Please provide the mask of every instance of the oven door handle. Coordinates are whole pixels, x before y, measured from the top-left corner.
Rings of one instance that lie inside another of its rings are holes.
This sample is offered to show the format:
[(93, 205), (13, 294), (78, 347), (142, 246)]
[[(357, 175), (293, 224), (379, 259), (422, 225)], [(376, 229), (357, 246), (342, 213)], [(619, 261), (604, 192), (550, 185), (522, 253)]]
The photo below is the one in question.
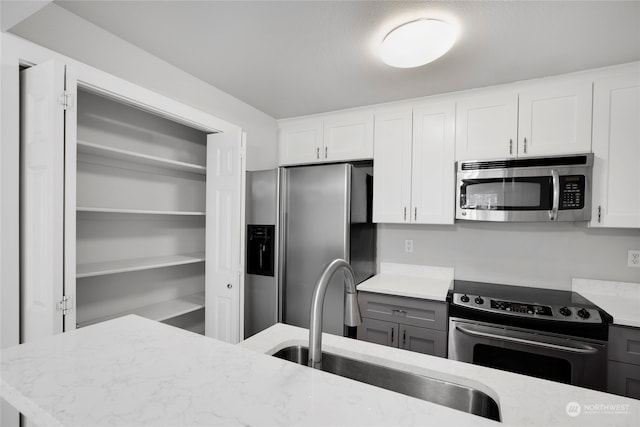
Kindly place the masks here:
[(553, 221), (557, 219), (559, 206), (560, 190), (559, 174), (557, 169), (552, 169), (551, 172), (552, 176), (553, 194), (552, 209), (549, 213), (549, 219)]
[[(492, 339), (509, 342), (526, 345), (550, 349), (582, 354), (592, 354), (597, 353), (598, 349), (588, 345), (580, 343), (578, 347), (574, 347), (565, 345), (561, 345), (542, 341), (534, 341), (514, 336), (504, 335), (499, 335), (479, 330), (473, 327), (456, 324), (455, 327), (457, 331), (470, 336)], [(500, 331), (508, 332), (507, 328)]]

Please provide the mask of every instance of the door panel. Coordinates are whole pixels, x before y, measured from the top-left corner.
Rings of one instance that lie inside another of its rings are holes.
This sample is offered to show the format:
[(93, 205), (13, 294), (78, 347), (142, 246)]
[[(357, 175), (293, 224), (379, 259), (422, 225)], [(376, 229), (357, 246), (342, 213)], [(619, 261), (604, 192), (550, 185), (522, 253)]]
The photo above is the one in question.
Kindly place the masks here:
[(62, 312), (56, 309), (56, 303), (61, 300), (63, 292), (63, 256), (64, 186), (64, 109), (60, 101), (64, 91), (64, 65), (51, 61), (21, 71), (21, 238), (21, 343), (63, 332), (63, 321)]
[(446, 357), (447, 339), (447, 333), (443, 331), (439, 331), (411, 326), (405, 325), (400, 325), (399, 347), (411, 351), (442, 357)]
[(454, 215), (455, 175), (454, 165), (455, 161), (455, 142), (454, 138), (455, 126), (455, 106), (453, 102), (434, 104), (425, 104), (413, 110), (413, 152), (411, 209), (411, 221), (415, 223), (442, 224), (454, 224)]
[(409, 222), (409, 214), (411, 199), (411, 159), (412, 137), (412, 109), (407, 109), (399, 111), (376, 115), (375, 122), (374, 169), (373, 221), (377, 223), (400, 223)]
[(398, 324), (367, 318), (363, 318), (362, 324), (358, 326), (357, 338), (361, 340), (387, 346), (397, 347), (397, 342)]
[(518, 94), (506, 92), (474, 96), (457, 102), (456, 113), (456, 160), (470, 160), (515, 157), (517, 150)]
[[(350, 165), (337, 164), (291, 168), (287, 170), (285, 194), (286, 202), (285, 259), (284, 290), (284, 323), (309, 328), (311, 298), (316, 282), (326, 265), (337, 258), (342, 258), (350, 262), (349, 255), (347, 200), (350, 176)], [(325, 295), (323, 315), (323, 331), (342, 336), (344, 315), (344, 274), (340, 273), (334, 275), (330, 282)]]
[(65, 133), (64, 154), (65, 158), (64, 183), (64, 295), (70, 299), (70, 303), (73, 308), (64, 315), (64, 332), (76, 329), (76, 305), (77, 301), (76, 296), (76, 211), (77, 203), (76, 199), (77, 151), (77, 78), (70, 68), (66, 67), (65, 74), (65, 89), (68, 94), (69, 107), (65, 112)]
[(518, 156), (537, 156), (591, 152), (591, 128), (592, 84), (590, 80), (573, 82), (559, 82), (555, 84), (544, 84), (528, 86), (520, 90), (519, 105), (519, 133)]
[(240, 207), (241, 161), (240, 157), (241, 133), (208, 134), (207, 141), (207, 188), (206, 249), (205, 279), (206, 283), (205, 335), (235, 344), (239, 341), (240, 313), (239, 307), (240, 299), (240, 245), (239, 238), (241, 234), (240, 225)]
[(593, 180), (593, 210), (591, 226), (602, 227), (619, 227), (640, 228), (640, 169), (638, 165), (640, 161), (640, 99), (640, 78), (638, 72), (629, 72), (628, 74), (597, 80), (595, 83), (593, 125), (593, 147), (594, 157)]

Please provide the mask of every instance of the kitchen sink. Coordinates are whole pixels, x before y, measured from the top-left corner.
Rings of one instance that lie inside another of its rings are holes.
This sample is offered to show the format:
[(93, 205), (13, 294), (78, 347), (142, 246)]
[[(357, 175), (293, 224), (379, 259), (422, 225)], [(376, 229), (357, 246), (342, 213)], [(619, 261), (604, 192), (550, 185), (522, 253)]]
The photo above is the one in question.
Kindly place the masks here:
[[(329, 353), (322, 352), (322, 370), (334, 374), (417, 398), (490, 419), (500, 421), (499, 407), (495, 400), (482, 391), (466, 386), (394, 369)], [(308, 362), (308, 348), (301, 346), (291, 346), (277, 352), (272, 356), (306, 366)]]

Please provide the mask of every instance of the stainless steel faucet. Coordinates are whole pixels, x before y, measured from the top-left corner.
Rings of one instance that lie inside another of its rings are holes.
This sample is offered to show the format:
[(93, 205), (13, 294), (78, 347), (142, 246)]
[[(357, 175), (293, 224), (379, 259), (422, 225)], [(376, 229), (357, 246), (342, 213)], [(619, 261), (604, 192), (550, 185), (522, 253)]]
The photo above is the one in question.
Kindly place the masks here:
[(322, 352), (321, 348), (324, 299), (328, 285), (335, 272), (340, 269), (344, 270), (345, 281), (344, 281), (346, 293), (344, 314), (345, 318), (344, 323), (347, 326), (357, 326), (361, 324), (362, 320), (357, 300), (357, 295), (354, 272), (349, 263), (342, 259), (336, 259), (327, 265), (317, 281), (312, 297), (310, 315), (309, 342), (309, 358), (308, 365), (313, 368), (317, 369), (321, 369), (322, 363)]

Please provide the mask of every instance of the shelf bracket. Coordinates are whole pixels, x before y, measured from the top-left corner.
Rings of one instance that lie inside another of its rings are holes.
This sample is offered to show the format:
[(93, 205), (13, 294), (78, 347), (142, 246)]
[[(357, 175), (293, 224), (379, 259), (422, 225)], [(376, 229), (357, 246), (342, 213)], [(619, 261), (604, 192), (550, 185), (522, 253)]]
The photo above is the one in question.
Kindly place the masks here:
[(56, 304), (56, 308), (58, 311), (62, 311), (62, 315), (67, 315), (72, 309), (73, 311), (73, 302), (71, 297), (69, 296), (63, 296), (62, 300), (60, 301)]

